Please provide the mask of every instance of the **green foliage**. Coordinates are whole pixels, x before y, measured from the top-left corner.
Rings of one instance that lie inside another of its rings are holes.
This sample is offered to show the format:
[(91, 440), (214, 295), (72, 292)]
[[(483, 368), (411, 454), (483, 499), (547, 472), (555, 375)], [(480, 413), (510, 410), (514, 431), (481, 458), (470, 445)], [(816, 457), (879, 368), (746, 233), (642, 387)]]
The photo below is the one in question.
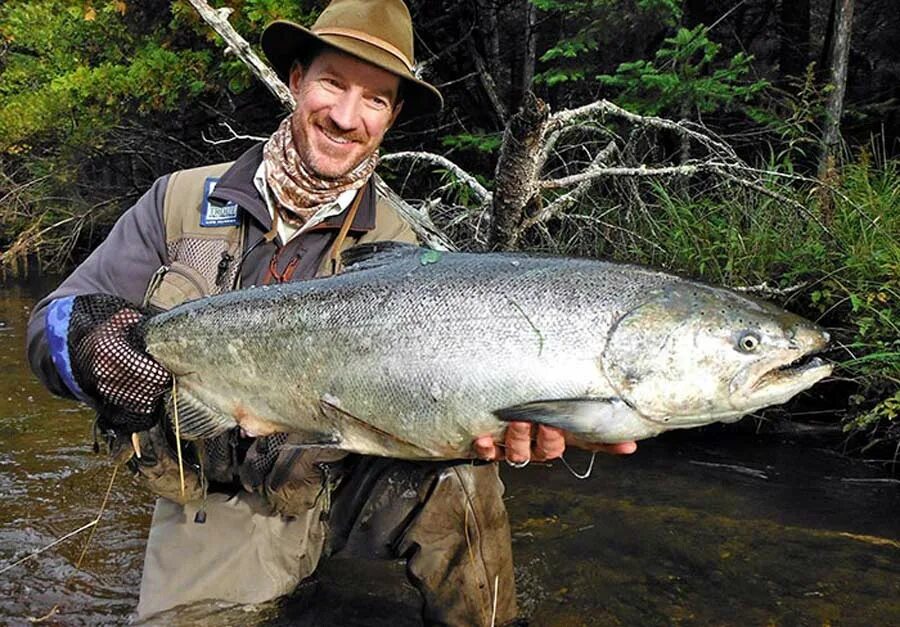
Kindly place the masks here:
[[(751, 116), (756, 115), (753, 99), (770, 86), (763, 79), (751, 79), (753, 58), (742, 51), (732, 55), (723, 54), (721, 44), (714, 42), (706, 26), (700, 25), (690, 29), (680, 26), (684, 11), (681, 0), (639, 0), (634, 4), (621, 0), (567, 3), (542, 0), (534, 3), (543, 11), (565, 17), (566, 23), (578, 24), (574, 31), (561, 38), (539, 57), (545, 68), (535, 76), (536, 83), (552, 87), (564, 84), (569, 87), (578, 85), (596, 90), (593, 79), (611, 90), (618, 104), (640, 114), (686, 116), (725, 110), (741, 109)], [(611, 34), (621, 39), (627, 29), (640, 30), (643, 37), (649, 32), (671, 33), (650, 59), (641, 59), (620, 63), (612, 73), (597, 74), (596, 69), (609, 50), (621, 48), (621, 44), (611, 40)], [(634, 24), (619, 23), (621, 13), (633, 16)]]
[(140, 40), (130, 33), (119, 3), (108, 2), (91, 6), (79, 1), (66, 3), (61, 11), (60, 2), (10, 2), (0, 8), (0, 35), (13, 46), (0, 75), (0, 152), (16, 154), (27, 148), (32, 140), (50, 137), (61, 143), (84, 141), (94, 145), (101, 140), (106, 128), (124, 112), (122, 103), (129, 103), (137, 113), (174, 110), (183, 100), (199, 95), (206, 87), (205, 79), (210, 69), (211, 54), (206, 51), (187, 50), (176, 52), (168, 45), (163, 33), (155, 40)]
[[(539, 10), (563, 20), (565, 33), (539, 56), (539, 60), (546, 68), (535, 75), (535, 83), (552, 87), (562, 83), (581, 84), (595, 74), (598, 57), (618, 40), (622, 38), (624, 30), (653, 28), (644, 23), (655, 24), (659, 27), (673, 27), (682, 16), (681, 0), (639, 0), (635, 3), (627, 0), (586, 0), (571, 2), (560, 0), (530, 0)], [(636, 20), (629, 20), (633, 14)]]
[[(152, 181), (153, 167), (165, 167), (173, 146), (196, 157), (203, 152), (188, 144), (199, 143), (200, 128), (194, 126), (183, 139), (159, 130), (160, 123), (177, 128), (176, 123), (202, 125), (205, 114), (214, 117), (223, 93), (239, 94), (255, 84), (244, 64), (224, 52), (224, 45), (186, 0), (7, 0), (0, 4), (0, 199), (0, 265), (39, 248), (56, 246), (65, 231), (84, 223), (85, 216), (97, 217), (106, 200), (134, 193), (130, 185), (144, 186), (129, 165), (139, 164)], [(288, 18), (308, 25), (318, 12), (313, 3), (293, 0), (234, 0), (230, 23), (251, 43), (258, 42), (263, 26), (274, 18)], [(155, 131), (160, 139), (151, 147), (144, 143)], [(104, 192), (94, 190), (100, 173)], [(68, 240), (60, 257), (65, 258), (72, 244)], [(102, 221), (115, 216), (115, 203)], [(48, 235), (43, 229), (65, 225)], [(127, 157), (119, 160), (118, 149)]]
[(491, 154), (497, 151), (502, 142), (502, 134), (498, 133), (484, 134), (478, 134), (463, 133), (459, 134), (445, 136), (441, 138), (441, 144), (447, 148), (459, 150), (472, 150), (481, 153)]
[[(140, 13), (140, 2), (70, 0), (9, 0), (0, 7), (0, 37), (9, 46), (0, 75), (0, 154), (19, 154), (30, 147), (32, 141), (52, 139), (55, 143), (72, 146), (85, 140), (96, 147), (109, 127), (126, 116), (180, 111), (198, 98), (211, 95), (226, 86), (237, 93), (251, 85), (249, 72), (240, 61), (224, 57), (222, 44), (187, 2), (157, 3), (172, 13), (161, 12), (150, 19)], [(301, 3), (285, 0), (247, 0), (230, 4), (237, 10), (231, 21), (251, 42), (257, 40), (264, 24), (276, 18), (290, 18), (307, 24), (315, 15), (315, 11), (303, 10)]]
[[(845, 423), (844, 432), (860, 432), (871, 433), (880, 430), (890, 433), (896, 429), (896, 425), (900, 424), (900, 390), (871, 409), (862, 413)], [(878, 436), (877, 441), (882, 440)]]
[(614, 75), (599, 75), (596, 79), (618, 91), (617, 103), (631, 110), (651, 115), (666, 113), (685, 114), (689, 112), (706, 113), (733, 106), (737, 103), (745, 103), (769, 85), (765, 80), (746, 82), (746, 77), (750, 74), (752, 57), (742, 53), (735, 54), (723, 65), (718, 58), (722, 46), (710, 40), (706, 26), (699, 25), (693, 29), (679, 28), (674, 37), (666, 38), (663, 45), (656, 53), (654, 61), (638, 61), (620, 64)]
[[(846, 429), (871, 432), (888, 430), (894, 439), (900, 439), (900, 421), (896, 420), (900, 406), (900, 163), (896, 160), (873, 166), (869, 152), (863, 151), (858, 160), (842, 169), (837, 183), (842, 193), (835, 198), (834, 205), (820, 204), (843, 248), (844, 254), (830, 253), (832, 270), (823, 274), (823, 278), (811, 295), (812, 304), (827, 319), (837, 319), (852, 330), (846, 348), (850, 358), (841, 362), (846, 373), (858, 378), (871, 390), (894, 389), (886, 397), (848, 422)], [(876, 392), (866, 395), (877, 397)]]
[(718, 192), (703, 184), (696, 189), (675, 186), (670, 180), (649, 184), (644, 196), (645, 210), (622, 212), (614, 219), (615, 235), (596, 254), (669, 269), (704, 278), (713, 283), (733, 286), (766, 284), (773, 288), (802, 287), (788, 296), (787, 307), (818, 321), (832, 331), (837, 349), (830, 355), (840, 363), (839, 376), (858, 380), (864, 399), (846, 426), (851, 430), (863, 430), (900, 441), (900, 258), (900, 160), (874, 159), (869, 151), (863, 150), (857, 159), (823, 176), (828, 188), (814, 181), (786, 183), (778, 175), (778, 165), (770, 164), (769, 189), (800, 204), (805, 212), (766, 195), (746, 193), (730, 185)]

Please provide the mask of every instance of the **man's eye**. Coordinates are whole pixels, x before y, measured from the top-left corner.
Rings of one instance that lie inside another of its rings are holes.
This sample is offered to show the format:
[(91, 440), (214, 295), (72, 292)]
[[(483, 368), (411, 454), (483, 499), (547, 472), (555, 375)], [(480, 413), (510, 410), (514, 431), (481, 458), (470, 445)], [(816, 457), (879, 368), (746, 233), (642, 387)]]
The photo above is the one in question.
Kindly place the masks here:
[(332, 88), (337, 89), (341, 89), (341, 84), (335, 79), (326, 77), (322, 79), (323, 83)]
[(390, 107), (390, 103), (387, 99), (380, 97), (374, 97), (369, 99), (369, 101), (372, 107), (381, 110), (385, 109)]

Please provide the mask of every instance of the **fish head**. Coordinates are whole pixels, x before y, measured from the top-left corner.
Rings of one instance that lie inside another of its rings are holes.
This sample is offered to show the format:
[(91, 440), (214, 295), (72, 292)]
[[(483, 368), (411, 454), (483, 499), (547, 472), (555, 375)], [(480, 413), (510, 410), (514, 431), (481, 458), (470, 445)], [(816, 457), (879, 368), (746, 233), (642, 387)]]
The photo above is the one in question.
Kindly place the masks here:
[(644, 302), (623, 315), (611, 329), (600, 361), (602, 370), (620, 398), (646, 418), (659, 423), (662, 430), (691, 427), (718, 421), (730, 422), (761, 408), (782, 403), (830, 374), (832, 366), (815, 355), (828, 347), (829, 334), (814, 323), (769, 303), (726, 290), (683, 281), (650, 293)]

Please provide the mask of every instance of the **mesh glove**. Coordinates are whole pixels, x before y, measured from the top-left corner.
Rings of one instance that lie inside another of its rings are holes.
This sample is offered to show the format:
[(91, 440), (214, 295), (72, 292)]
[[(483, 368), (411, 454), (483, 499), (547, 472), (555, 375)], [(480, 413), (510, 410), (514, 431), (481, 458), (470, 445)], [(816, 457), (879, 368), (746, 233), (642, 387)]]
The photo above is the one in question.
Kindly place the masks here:
[(102, 426), (126, 433), (146, 430), (157, 422), (165, 392), (170, 389), (171, 376), (163, 367), (146, 353), (140, 323), (146, 316), (141, 310), (122, 298), (104, 294), (93, 294), (77, 296), (73, 302), (67, 341), (73, 376), (84, 393), (96, 401)]

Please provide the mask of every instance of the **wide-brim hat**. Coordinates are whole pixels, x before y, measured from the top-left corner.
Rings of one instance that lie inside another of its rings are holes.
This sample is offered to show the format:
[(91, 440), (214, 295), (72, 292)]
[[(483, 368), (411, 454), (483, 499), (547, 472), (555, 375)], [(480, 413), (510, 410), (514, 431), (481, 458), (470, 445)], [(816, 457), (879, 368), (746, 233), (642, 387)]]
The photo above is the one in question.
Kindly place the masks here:
[(325, 9), (310, 29), (286, 20), (273, 21), (264, 30), (261, 39), (262, 49), (280, 78), (287, 83), (292, 64), (311, 46), (320, 44), (337, 49), (399, 76), (404, 81), (402, 119), (439, 111), (443, 105), (443, 99), (435, 87), (417, 78), (413, 73), (414, 61), (412, 20), (408, 9), (402, 0), (334, 0)]

